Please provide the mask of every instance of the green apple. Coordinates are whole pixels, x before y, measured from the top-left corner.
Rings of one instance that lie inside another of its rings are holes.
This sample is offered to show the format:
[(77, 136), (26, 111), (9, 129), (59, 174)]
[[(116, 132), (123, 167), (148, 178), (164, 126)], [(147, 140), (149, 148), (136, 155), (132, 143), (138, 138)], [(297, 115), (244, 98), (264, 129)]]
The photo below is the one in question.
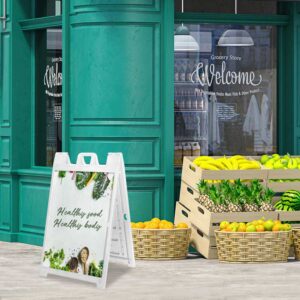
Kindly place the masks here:
[(278, 154), (273, 154), (272, 156), (275, 161), (279, 160), (280, 159), (280, 155)]
[(273, 166), (274, 169), (283, 169), (284, 167), (284, 166), (281, 162), (281, 160), (277, 160), (277, 162), (276, 160)]
[(282, 226), (284, 231), (290, 231), (292, 228), (293, 227), (289, 224), (283, 224)]
[(274, 159), (272, 159), (274, 158), (270, 159), (265, 163), (265, 167), (271, 169), (273, 169), (274, 165)]
[(266, 231), (272, 231), (272, 229), (274, 225), (274, 224), (273, 220), (268, 220), (264, 223), (264, 227)]
[(270, 156), (269, 156), (265, 154), (266, 155), (262, 155), (260, 160), (262, 164), (265, 164), (270, 158)]
[(246, 232), (256, 232), (256, 228), (255, 225), (249, 225), (248, 227), (247, 225)]

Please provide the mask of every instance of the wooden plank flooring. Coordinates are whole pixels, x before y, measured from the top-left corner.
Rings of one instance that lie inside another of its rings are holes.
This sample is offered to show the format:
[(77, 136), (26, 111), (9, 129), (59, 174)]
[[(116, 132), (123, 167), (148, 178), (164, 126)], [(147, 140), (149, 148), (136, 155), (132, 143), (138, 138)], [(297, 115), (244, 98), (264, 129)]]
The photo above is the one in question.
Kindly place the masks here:
[(8, 299), (25, 300), (68, 299), (72, 300), (95, 299), (123, 300), (132, 299), (156, 299), (168, 300), (179, 299), (184, 300), (188, 299), (215, 300), (258, 300), (278, 299), (283, 300), (300, 299), (300, 262), (291, 261), (287, 263), (273, 264), (221, 264), (216, 261), (210, 261), (199, 258), (192, 258), (180, 261), (166, 261), (162, 262), (138, 261), (136, 269), (127, 269), (129, 268), (111, 263), (108, 278), (108, 285), (106, 290), (96, 289), (93, 285), (55, 277), (39, 278), (39, 266), (41, 258), (41, 248), (23, 244), (0, 242), (0, 300)]

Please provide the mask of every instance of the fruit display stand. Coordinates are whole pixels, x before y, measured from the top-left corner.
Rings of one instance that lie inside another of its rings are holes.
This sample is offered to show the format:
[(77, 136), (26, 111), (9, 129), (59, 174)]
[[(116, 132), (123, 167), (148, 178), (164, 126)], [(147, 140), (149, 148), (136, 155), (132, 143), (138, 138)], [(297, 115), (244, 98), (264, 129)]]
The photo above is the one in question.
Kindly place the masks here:
[[(270, 169), (268, 172), (267, 182), (267, 186), (275, 192), (278, 193), (282, 193), (288, 190), (300, 190), (300, 173), (300, 169), (283, 169), (278, 170)], [(287, 181), (290, 180), (292, 181)]]
[(198, 202), (199, 196), (199, 192), (193, 189), (183, 181), (181, 183), (180, 202), (177, 203), (175, 217), (175, 222), (180, 222), (183, 218), (185, 223), (189, 222), (192, 230), (191, 238), (191, 242), (194, 248), (206, 258), (211, 259), (218, 259), (216, 248), (215, 230), (219, 228), (220, 223), (224, 220), (231, 222), (249, 222), (255, 219), (259, 219), (263, 217), (266, 219), (278, 219), (278, 212), (274, 211), (270, 212), (230, 212), (214, 213), (210, 211)]
[[(287, 167), (285, 167), (279, 168), (278, 166), (275, 168), (271, 168), (263, 165), (263, 167), (267, 169), (267, 186), (272, 190), (277, 193), (282, 193), (288, 190), (300, 190), (300, 171), (299, 167), (298, 167), (291, 169)], [(252, 159), (260, 162), (262, 157), (258, 156), (251, 156)], [(289, 156), (291, 160), (292, 159), (299, 159), (299, 156)]]
[[(193, 162), (196, 157), (184, 157), (183, 163), (182, 174), (182, 180), (189, 185), (193, 189), (197, 190), (197, 185), (201, 179), (208, 180), (231, 180), (238, 179), (245, 180), (258, 179), (266, 183), (268, 174), (268, 170), (263, 167), (260, 169), (238, 170), (206, 170), (199, 167)], [(250, 157), (247, 158), (250, 160), (255, 160)], [(215, 158), (222, 158), (220, 157), (212, 157)]]
[(214, 236), (209, 237), (209, 236), (204, 234), (193, 222), (196, 219), (192, 215), (191, 211), (179, 202), (176, 203), (175, 221), (176, 223), (180, 222), (184, 222), (188, 224), (191, 229), (191, 235), (190, 242), (191, 246), (206, 258), (209, 259), (216, 259), (218, 258), (216, 245), (216, 241)]
[(222, 262), (229, 262), (234, 263), (238, 262), (242, 263), (275, 262), (287, 262), (289, 256), (290, 242), (292, 235), (292, 231), (286, 231), (274, 232), (270, 231), (262, 232), (227, 232), (216, 230), (215, 233), (216, 237), (219, 261)]

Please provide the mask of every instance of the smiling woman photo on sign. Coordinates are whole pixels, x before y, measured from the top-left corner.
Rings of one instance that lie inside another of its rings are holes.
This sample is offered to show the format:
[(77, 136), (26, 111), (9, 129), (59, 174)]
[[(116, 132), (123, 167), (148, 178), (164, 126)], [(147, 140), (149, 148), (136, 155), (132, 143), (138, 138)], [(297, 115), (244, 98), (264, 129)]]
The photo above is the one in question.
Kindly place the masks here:
[(78, 255), (78, 259), (79, 263), (78, 268), (78, 273), (82, 273), (83, 274), (88, 275), (89, 267), (88, 261), (89, 253), (89, 249), (87, 247), (83, 247), (80, 251)]

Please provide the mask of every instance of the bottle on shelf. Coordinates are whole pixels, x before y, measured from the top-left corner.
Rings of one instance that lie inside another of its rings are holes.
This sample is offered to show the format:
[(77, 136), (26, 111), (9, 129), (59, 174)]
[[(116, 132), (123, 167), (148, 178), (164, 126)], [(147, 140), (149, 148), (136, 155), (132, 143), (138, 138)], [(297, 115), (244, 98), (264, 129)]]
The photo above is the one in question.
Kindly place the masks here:
[(192, 145), (192, 156), (200, 156), (200, 146), (198, 142), (193, 142)]
[(186, 156), (192, 156), (192, 148), (190, 144), (190, 143), (187, 142), (183, 144), (183, 157)]
[(192, 107), (192, 98), (191, 94), (189, 90), (187, 90), (185, 97), (185, 109), (191, 109)]
[(175, 144), (174, 162), (174, 164), (178, 166), (181, 165), (182, 165), (183, 161), (183, 149), (181, 144), (179, 143), (180, 144)]
[(178, 91), (176, 88), (174, 98), (174, 106), (175, 110), (178, 110), (179, 108), (179, 98)]
[(179, 101), (179, 109), (185, 109), (185, 91), (183, 88), (181, 91), (181, 95)]
[(186, 80), (187, 82), (191, 82), (192, 75), (193, 69), (191, 63), (188, 63), (186, 71)]
[(181, 82), (185, 82), (186, 80), (186, 64), (184, 60), (182, 60), (179, 72), (179, 78)]
[(197, 98), (195, 94), (195, 93), (191, 95), (191, 109), (196, 110), (198, 109), (198, 105)]
[(174, 81), (177, 82), (179, 81), (179, 69), (180, 65), (179, 65), (178, 61), (175, 62), (174, 71)]

